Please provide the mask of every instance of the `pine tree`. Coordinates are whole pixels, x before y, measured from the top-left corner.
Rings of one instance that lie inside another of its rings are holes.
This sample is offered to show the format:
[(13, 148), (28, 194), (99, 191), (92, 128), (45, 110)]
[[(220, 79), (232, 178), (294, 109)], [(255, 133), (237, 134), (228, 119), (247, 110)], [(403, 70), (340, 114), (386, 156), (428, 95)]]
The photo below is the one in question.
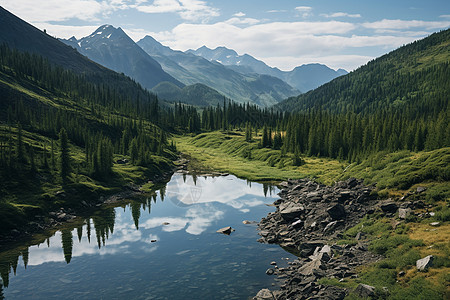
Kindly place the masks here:
[(60, 143), (60, 174), (62, 179), (65, 184), (71, 171), (71, 165), (69, 149), (68, 139), (66, 130), (63, 127), (60, 131), (59, 135)]

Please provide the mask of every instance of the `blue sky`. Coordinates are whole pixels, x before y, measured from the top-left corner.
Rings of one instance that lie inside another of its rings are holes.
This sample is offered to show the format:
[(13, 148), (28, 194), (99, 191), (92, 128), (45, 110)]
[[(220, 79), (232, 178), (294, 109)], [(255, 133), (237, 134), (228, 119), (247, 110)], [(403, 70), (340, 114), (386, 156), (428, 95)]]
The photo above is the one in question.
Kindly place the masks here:
[(336, 69), (341, 68), (352, 70), (372, 59), (412, 41), (422, 38), (433, 32), (450, 27), (450, 1), (383, 0), (373, 1), (301, 0), (279, 0), (275, 1), (261, 0), (122, 0), (0, 0), (0, 5), (39, 28), (46, 29), (49, 34), (59, 37), (67, 38), (74, 35), (78, 38), (88, 35), (101, 25), (108, 24), (122, 28), (136, 41), (148, 34), (152, 36), (165, 45), (178, 50), (195, 49), (203, 45), (213, 48), (223, 46), (234, 49), (240, 54), (247, 53), (285, 71), (306, 63), (322, 63)]

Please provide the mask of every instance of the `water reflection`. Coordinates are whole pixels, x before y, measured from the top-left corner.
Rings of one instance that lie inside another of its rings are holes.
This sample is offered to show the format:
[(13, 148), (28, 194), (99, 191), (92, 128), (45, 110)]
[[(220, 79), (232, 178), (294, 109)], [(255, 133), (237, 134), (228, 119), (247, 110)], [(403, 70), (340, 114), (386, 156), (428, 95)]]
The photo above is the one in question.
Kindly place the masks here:
[[(252, 209), (260, 206), (259, 218), (266, 214), (267, 208), (264, 204), (272, 202), (273, 198), (264, 200), (265, 196), (276, 191), (271, 185), (252, 184), (231, 176), (211, 178), (181, 175), (175, 175), (169, 183), (152, 196), (139, 198), (119, 207), (104, 207), (90, 216), (62, 229), (37, 238), (28, 244), (0, 253), (0, 273), (4, 287), (9, 287), (10, 273), (17, 274), (17, 266), (22, 266), (24, 271), (28, 266), (39, 266), (45, 263), (73, 263), (75, 258), (89, 255), (103, 257), (115, 255), (127, 255), (139, 259), (145, 254), (156, 252), (162, 257), (165, 253), (169, 256), (168, 260), (173, 261), (173, 255), (187, 257), (195, 264), (202, 264), (198, 257), (208, 257), (207, 245), (213, 238), (215, 243), (226, 243), (222, 248), (230, 247), (229, 241), (215, 235), (208, 235), (201, 244), (205, 247), (201, 253), (192, 246), (202, 234), (209, 234), (223, 226), (222, 222), (239, 224)], [(218, 261), (210, 257), (208, 261), (214, 271)], [(247, 251), (245, 242), (234, 251)], [(0, 285), (0, 300), (2, 299), (2, 287)], [(245, 228), (239, 234), (245, 235)], [(225, 258), (235, 260), (235, 257)], [(59, 279), (64, 283), (66, 279)]]

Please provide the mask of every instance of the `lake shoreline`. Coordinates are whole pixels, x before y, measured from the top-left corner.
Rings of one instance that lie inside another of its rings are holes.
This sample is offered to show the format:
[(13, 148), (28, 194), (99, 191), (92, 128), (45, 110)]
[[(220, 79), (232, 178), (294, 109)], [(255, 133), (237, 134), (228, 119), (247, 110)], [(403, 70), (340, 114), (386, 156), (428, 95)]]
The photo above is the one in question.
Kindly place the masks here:
[[(12, 245), (31, 238), (34, 235), (56, 228), (60, 227), (67, 223), (73, 222), (79, 217), (87, 214), (105, 205), (116, 203), (126, 199), (134, 197), (141, 194), (147, 193), (154, 190), (156, 185), (167, 183), (175, 172), (183, 167), (183, 163), (179, 163), (170, 169), (164, 171), (160, 174), (156, 174), (152, 178), (144, 180), (140, 184), (134, 183), (129, 183), (120, 187), (123, 191), (112, 193), (102, 193), (99, 195), (96, 193), (92, 193), (92, 197), (87, 198), (81, 201), (82, 206), (78, 208), (62, 207), (58, 210), (45, 212), (39, 210), (39, 215), (35, 216), (23, 226), (13, 229), (7, 234), (0, 235), (0, 250), (4, 250), (8, 248)], [(56, 196), (67, 201), (72, 196), (62, 189)], [(147, 186), (144, 190), (144, 185), (151, 186), (150, 190)], [(76, 194), (76, 191), (72, 191), (74, 195)]]

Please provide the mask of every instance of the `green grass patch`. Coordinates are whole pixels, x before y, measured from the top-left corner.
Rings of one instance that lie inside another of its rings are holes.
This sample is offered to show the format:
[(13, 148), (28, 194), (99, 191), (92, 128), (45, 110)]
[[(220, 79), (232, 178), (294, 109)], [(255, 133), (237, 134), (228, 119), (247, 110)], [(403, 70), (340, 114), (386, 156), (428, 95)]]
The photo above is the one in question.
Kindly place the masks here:
[(241, 132), (231, 132), (229, 133), (216, 131), (214, 132), (204, 133), (194, 136), (177, 136), (174, 138), (178, 150), (188, 155), (204, 168), (212, 170), (231, 173), (239, 177), (254, 181), (275, 180), (282, 180), (300, 178), (314, 178), (319, 181), (330, 184), (343, 172), (344, 164), (336, 160), (321, 158), (308, 157), (304, 158), (305, 164), (298, 166), (293, 166), (294, 155), (290, 153), (286, 154), (282, 154), (281, 150), (277, 150), (266, 148), (259, 148), (257, 137), (251, 142), (245, 141), (245, 135)]

